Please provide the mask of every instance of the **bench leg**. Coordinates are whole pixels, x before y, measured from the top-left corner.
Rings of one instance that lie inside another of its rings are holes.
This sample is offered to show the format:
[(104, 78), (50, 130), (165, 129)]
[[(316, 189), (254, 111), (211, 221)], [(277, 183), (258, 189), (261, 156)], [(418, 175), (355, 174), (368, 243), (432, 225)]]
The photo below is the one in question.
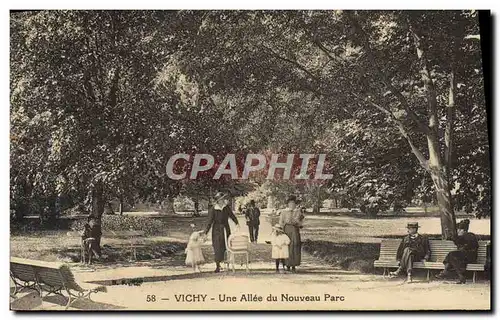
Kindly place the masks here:
[(229, 266), (230, 260), (229, 262), (230, 257), (230, 254), (226, 249), (225, 253), (224, 262), (225, 260), (226, 270), (224, 271), (228, 271), (229, 270)]
[(388, 269), (384, 267), (383, 270), (383, 278), (387, 277), (386, 276), (387, 270)]
[(249, 269), (249, 254), (250, 253), (246, 252), (246, 270), (248, 273)]
[(428, 269), (427, 272), (427, 281), (430, 282), (430, 269)]
[(473, 274), (473, 283), (477, 282), (476, 281), (476, 271), (474, 271)]

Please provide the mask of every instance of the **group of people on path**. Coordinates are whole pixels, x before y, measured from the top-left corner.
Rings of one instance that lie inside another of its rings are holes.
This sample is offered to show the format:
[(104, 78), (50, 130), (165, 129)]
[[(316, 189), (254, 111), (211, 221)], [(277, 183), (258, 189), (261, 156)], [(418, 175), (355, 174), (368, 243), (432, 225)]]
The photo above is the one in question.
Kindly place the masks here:
[[(239, 223), (237, 218), (232, 211), (229, 205), (229, 195), (222, 193), (218, 193), (215, 197), (213, 206), (208, 210), (208, 221), (205, 230), (194, 232), (190, 237), (186, 251), (186, 264), (192, 266), (195, 271), (199, 271), (199, 264), (203, 263), (204, 259), (201, 250), (201, 245), (210, 230), (212, 230), (211, 236), (214, 253), (214, 260), (216, 264), (215, 273), (221, 272), (221, 262), (225, 260), (226, 243), (231, 234), (229, 223), (230, 218), (235, 224), (237, 229), (239, 229)], [(279, 263), (288, 271), (296, 272), (296, 267), (300, 265), (301, 261), (301, 243), (300, 230), (303, 226), (304, 216), (303, 210), (297, 207), (298, 202), (297, 197), (293, 195), (287, 198), (288, 207), (281, 211), (278, 225), (273, 226), (273, 231), (271, 243), (273, 248), (271, 249), (272, 257), (276, 263), (276, 271), (279, 272)], [(249, 232), (251, 242), (254, 243), (258, 240), (260, 221), (260, 210), (256, 206), (254, 200), (250, 200), (248, 207), (243, 212), (245, 216)]]
[[(458, 249), (447, 254), (443, 262), (445, 269), (434, 277), (441, 279), (451, 277), (455, 273), (458, 277), (457, 284), (466, 284), (465, 272), (468, 263), (474, 263), (477, 259), (477, 254), (479, 246), (477, 236), (469, 231), (470, 219), (464, 219), (457, 224), (457, 235), (453, 240)], [(412, 281), (413, 262), (418, 261), (427, 262), (430, 258), (431, 252), (428, 238), (418, 233), (419, 225), (415, 222), (407, 224), (407, 230), (408, 234), (402, 240), (397, 252), (397, 259), (399, 262), (399, 266), (397, 270), (390, 273), (390, 277), (396, 277), (406, 273), (409, 283)]]

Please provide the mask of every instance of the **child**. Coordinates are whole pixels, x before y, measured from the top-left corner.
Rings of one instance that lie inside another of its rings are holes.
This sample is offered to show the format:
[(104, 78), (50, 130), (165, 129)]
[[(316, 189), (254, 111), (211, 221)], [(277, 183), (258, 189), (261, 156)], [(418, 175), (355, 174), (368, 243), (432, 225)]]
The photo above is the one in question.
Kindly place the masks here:
[(288, 236), (283, 232), (281, 225), (277, 224), (273, 228), (273, 233), (271, 242), (272, 244), (272, 258), (275, 259), (276, 267), (276, 272), (280, 273), (279, 272), (279, 263), (281, 262), (283, 266), (283, 269), (285, 269), (285, 261), (289, 256), (289, 248), (290, 240)]
[(204, 241), (204, 231), (196, 231), (191, 234), (187, 247), (185, 251), (186, 255), (186, 259), (185, 261), (186, 265), (191, 265), (193, 269), (193, 272), (201, 272), (199, 265), (204, 262), (203, 252), (202, 254), (201, 245)]

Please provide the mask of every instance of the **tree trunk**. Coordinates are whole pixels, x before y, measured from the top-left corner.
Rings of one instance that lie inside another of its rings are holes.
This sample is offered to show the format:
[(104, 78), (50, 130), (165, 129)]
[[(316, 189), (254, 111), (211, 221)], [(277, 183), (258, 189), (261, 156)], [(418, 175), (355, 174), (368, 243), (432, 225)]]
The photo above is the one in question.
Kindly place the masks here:
[(427, 136), (429, 156), (428, 167), (428, 172), (430, 173), (436, 192), (436, 196), (441, 215), (441, 220), (442, 240), (452, 240), (456, 235), (456, 221), (453, 206), (451, 192), (451, 187), (445, 166), (443, 164), (437, 136), (437, 130), (435, 130), (433, 126), (430, 126), (432, 130)]
[(124, 198), (120, 197), (119, 202), (119, 214), (122, 215), (123, 215), (123, 199)]
[(431, 171), (431, 176), (433, 181), (436, 192), (437, 203), (439, 207), (441, 215), (441, 220), (442, 240), (449, 240), (453, 239), (456, 235), (456, 221), (453, 206), (452, 200), (451, 189), (445, 174), (443, 170), (436, 170)]
[(313, 214), (318, 214), (320, 213), (321, 203), (321, 185), (318, 185), (317, 190), (316, 196), (316, 200), (313, 209)]
[(195, 216), (199, 216), (200, 215), (199, 210), (199, 199), (198, 195), (196, 196), (195, 196), (193, 200), (194, 204), (194, 214)]
[(165, 203), (164, 212), (168, 214), (175, 214), (174, 203), (174, 199), (172, 197), (168, 196), (165, 201)]
[(101, 245), (100, 247), (101, 239), (101, 234), (102, 216), (104, 212), (106, 202), (104, 197), (103, 186), (101, 182), (98, 182), (94, 187), (92, 191), (92, 215), (95, 217), (97, 224), (96, 228), (100, 229), (97, 236), (96, 234), (96, 245), (98, 248), (99, 255), (101, 251)]
[(105, 205), (105, 201), (103, 192), (103, 188), (102, 183), (97, 183), (92, 191), (92, 215), (100, 222), (101, 219), (104, 212)]

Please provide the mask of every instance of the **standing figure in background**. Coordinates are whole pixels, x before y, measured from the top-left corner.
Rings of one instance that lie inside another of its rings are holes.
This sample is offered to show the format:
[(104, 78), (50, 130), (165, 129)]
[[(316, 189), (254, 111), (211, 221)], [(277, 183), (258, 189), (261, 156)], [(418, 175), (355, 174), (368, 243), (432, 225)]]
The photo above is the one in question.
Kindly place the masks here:
[(412, 281), (412, 266), (414, 261), (422, 261), (424, 262), (430, 258), (430, 246), (427, 237), (419, 234), (418, 231), (419, 226), (417, 222), (407, 223), (407, 229), (408, 235), (403, 238), (397, 252), (397, 259), (400, 264), (398, 269), (394, 272), (389, 273), (391, 277), (395, 277), (405, 273), (407, 274), (408, 283)]
[(289, 251), (289, 257), (285, 261), (287, 267), (287, 271), (291, 269), (292, 272), (296, 272), (296, 267), (300, 265), (301, 261), (301, 246), (300, 228), (302, 224), (301, 215), (300, 209), (296, 207), (298, 202), (296, 196), (292, 195), (287, 198), (288, 207), (281, 211), (279, 223), (290, 240)]
[(445, 278), (451, 275), (455, 271), (459, 279), (457, 284), (465, 284), (466, 282), (465, 271), (466, 273), (466, 267), (468, 263), (474, 263), (477, 259), (477, 255), (479, 244), (476, 235), (468, 231), (469, 229), (470, 219), (461, 220), (457, 225), (457, 235), (453, 241), (457, 246), (458, 250), (449, 252), (443, 261), (445, 268), (442, 272), (436, 275), (436, 278)]
[(245, 215), (249, 231), (250, 239), (251, 242), (257, 242), (258, 238), (259, 229), (260, 221), (260, 212), (259, 208), (256, 207), (255, 202), (254, 200), (250, 200), (248, 208), (246, 208), (245, 213)]
[(224, 260), (226, 249), (226, 241), (229, 237), (231, 233), (229, 223), (229, 219), (233, 220), (237, 227), (239, 227), (239, 222), (229, 206), (229, 195), (220, 192), (215, 195), (214, 203), (215, 202), (214, 206), (208, 210), (208, 222), (204, 232), (206, 236), (211, 228), (212, 230), (212, 244), (214, 251), (214, 259), (216, 263), (216, 268), (214, 272), (220, 272), (220, 263)]

